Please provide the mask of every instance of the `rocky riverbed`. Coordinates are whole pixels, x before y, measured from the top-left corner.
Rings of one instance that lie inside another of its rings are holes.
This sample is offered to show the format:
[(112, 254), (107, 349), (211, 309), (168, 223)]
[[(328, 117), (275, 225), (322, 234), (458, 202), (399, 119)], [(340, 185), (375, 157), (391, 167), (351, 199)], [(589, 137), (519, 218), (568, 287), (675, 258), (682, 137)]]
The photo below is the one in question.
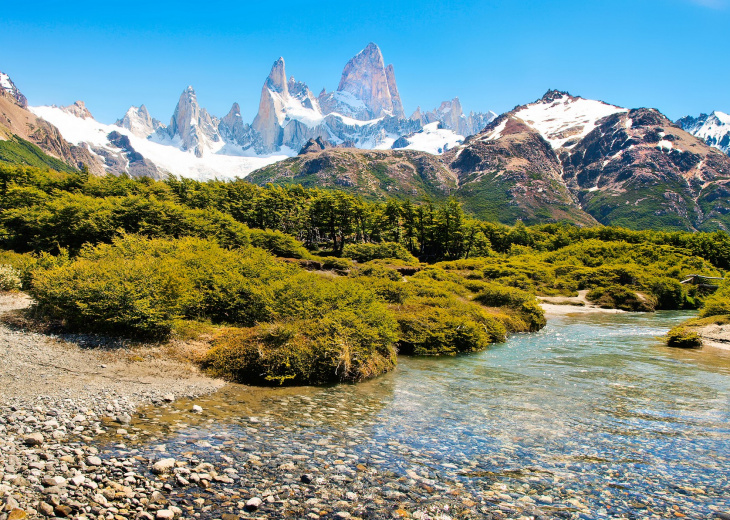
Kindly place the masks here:
[[(93, 338), (61, 338), (0, 326), (0, 520), (29, 518), (128, 519), (322, 519), (359, 518), (473, 519), (716, 518), (730, 520), (727, 437), (727, 363), (721, 358), (707, 366), (650, 343), (671, 321), (643, 329), (626, 313), (617, 327), (586, 322), (573, 329), (549, 329), (476, 356), (438, 360), (404, 360), (397, 372), (360, 385), (313, 388), (255, 389), (226, 384), (206, 378), (184, 363), (155, 355), (160, 346), (102, 345), (86, 348)], [(632, 356), (635, 374), (624, 365), (617, 373), (607, 349), (621, 349), (616, 361)], [(17, 297), (0, 297), (0, 308), (16, 309), (28, 303)], [(647, 337), (629, 354), (626, 338)], [(592, 348), (602, 356), (583, 360), (578, 355)], [(565, 334), (587, 338), (567, 340)], [(593, 346), (602, 333), (602, 345)]]

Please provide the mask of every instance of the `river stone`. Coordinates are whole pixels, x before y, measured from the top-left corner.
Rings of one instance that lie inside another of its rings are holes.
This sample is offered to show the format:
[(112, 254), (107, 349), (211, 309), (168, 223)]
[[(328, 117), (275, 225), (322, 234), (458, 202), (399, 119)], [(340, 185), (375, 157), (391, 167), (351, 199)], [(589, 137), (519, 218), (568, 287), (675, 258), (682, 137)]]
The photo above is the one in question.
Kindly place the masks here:
[(22, 520), (28, 517), (28, 515), (24, 510), (19, 508), (14, 508), (16, 509), (11, 510), (7, 517), (7, 520)]
[(263, 502), (259, 497), (255, 497), (250, 499), (246, 502), (246, 509), (250, 511), (253, 511), (257, 510), (262, 504)]
[(193, 413), (202, 413), (203, 411), (202, 407), (198, 405), (193, 405), (192, 410)]
[(154, 463), (151, 469), (152, 473), (160, 475), (160, 474), (169, 473), (174, 468), (175, 464), (175, 459), (171, 458), (166, 458), (158, 461)]
[(92, 466), (101, 466), (102, 464), (102, 460), (97, 456), (88, 456), (86, 460), (87, 465)]
[(163, 396), (163, 400), (166, 402), (173, 402), (175, 401), (175, 397), (174, 394), (167, 394)]
[(49, 487), (57, 487), (64, 486), (67, 482), (65, 478), (58, 476), (51, 477), (47, 477), (43, 478), (43, 484)]
[(24, 438), (24, 443), (28, 446), (38, 446), (42, 444), (44, 440), (42, 433), (35, 432), (28, 435)]
[(70, 506), (61, 504), (61, 505), (56, 506), (54, 509), (56, 516), (64, 518), (67, 517), (71, 516), (71, 515), (73, 511), (71, 507)]
[(41, 501), (38, 506), (40, 510), (41, 513), (46, 516), (50, 517), (54, 516), (54, 511), (53, 506), (43, 501)]
[(156, 520), (171, 520), (174, 518), (174, 514), (171, 510), (167, 509), (162, 509), (157, 511), (156, 516)]

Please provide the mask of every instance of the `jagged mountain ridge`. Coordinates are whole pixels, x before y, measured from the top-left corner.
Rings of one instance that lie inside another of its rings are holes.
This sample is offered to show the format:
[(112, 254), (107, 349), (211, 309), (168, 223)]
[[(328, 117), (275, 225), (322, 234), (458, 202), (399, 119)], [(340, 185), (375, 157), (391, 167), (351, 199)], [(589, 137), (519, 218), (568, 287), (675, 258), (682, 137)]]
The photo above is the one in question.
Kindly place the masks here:
[[(709, 230), (730, 228), (730, 158), (680, 128), (655, 109), (628, 109), (549, 90), (541, 99), (501, 115), (480, 132), (435, 159), (450, 175), (443, 176), (454, 181), (455, 185), (435, 184), (429, 196), (455, 195), (470, 212), (484, 218), (510, 224), (520, 220), (530, 223), (568, 221), (583, 225), (601, 223), (636, 228), (655, 228)], [(323, 186), (344, 187), (351, 191), (366, 191), (366, 186), (351, 186), (352, 178), (346, 176), (348, 163), (329, 151), (316, 149), (313, 153), (291, 159), (251, 174), (251, 181), (289, 183), (304, 179), (309, 184), (316, 184), (318, 163), (324, 173)], [(410, 187), (389, 176), (380, 182), (389, 189), (378, 192), (382, 196), (393, 194), (408, 196)], [(387, 157), (371, 158), (360, 153), (358, 170), (387, 171), (378, 165), (389, 161)]]
[(707, 145), (714, 146), (730, 156), (730, 115), (719, 111), (715, 111), (710, 114), (701, 114), (696, 118), (687, 116), (680, 119), (675, 123), (686, 131), (705, 141)]
[[(188, 87), (181, 95), (168, 126), (151, 117), (145, 106), (133, 107), (106, 134), (126, 130), (136, 151), (158, 170), (155, 174), (173, 173), (188, 176), (229, 178), (232, 174), (244, 176), (254, 167), (296, 154), (309, 139), (323, 139), (333, 146), (373, 149), (401, 148), (416, 149), (438, 154), (463, 141), (466, 135), (479, 131), (496, 115), (492, 112), (463, 114), (458, 98), (443, 103), (433, 111), (421, 115), (420, 108), (410, 119), (405, 116), (392, 65), (386, 65), (379, 47), (371, 43), (347, 63), (336, 91), (328, 93), (325, 89), (316, 97), (306, 84), (287, 76), (283, 58), (277, 59), (263, 85), (257, 114), (251, 124), (242, 121), (240, 106), (235, 102), (226, 117), (217, 118), (198, 105), (195, 89)], [(34, 111), (52, 121), (77, 144), (85, 143), (103, 160), (104, 168), (113, 173), (150, 174), (148, 169), (132, 170), (119, 158), (128, 152), (116, 146), (112, 139), (100, 140), (97, 134), (106, 131), (97, 125), (88, 136), (79, 135), (77, 122), (69, 121), (60, 112), (75, 114), (82, 119), (89, 118), (88, 114), (69, 107), (35, 107)], [(152, 155), (163, 156), (161, 161), (139, 149), (148, 147), (134, 142), (134, 136), (170, 148), (169, 159), (159, 149)], [(174, 150), (190, 153), (203, 161), (195, 161), (196, 168), (170, 169), (181, 163)], [(241, 158), (237, 167), (233, 167), (236, 158)]]

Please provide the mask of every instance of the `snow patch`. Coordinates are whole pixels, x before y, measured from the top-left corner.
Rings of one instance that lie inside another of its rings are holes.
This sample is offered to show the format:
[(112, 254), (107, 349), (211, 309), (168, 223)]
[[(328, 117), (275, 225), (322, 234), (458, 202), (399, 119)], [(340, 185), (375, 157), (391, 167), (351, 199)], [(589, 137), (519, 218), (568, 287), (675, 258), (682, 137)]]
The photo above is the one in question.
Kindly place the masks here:
[(657, 143), (657, 148), (665, 150), (671, 150), (673, 147), (673, 143), (670, 141), (664, 140), (662, 140)]
[(597, 121), (604, 117), (617, 113), (625, 113), (626, 109), (604, 103), (599, 101), (573, 98), (565, 95), (551, 103), (541, 102), (528, 105), (514, 114), (534, 128), (550, 143), (553, 149), (563, 148), (566, 142), (572, 139), (582, 139), (592, 131), (597, 125)]
[(484, 140), (495, 140), (500, 139), (505, 128), (509, 118), (505, 118), (494, 130), (481, 139)]
[(0, 72), (0, 86), (4, 89), (9, 91), (13, 91), (14, 89), (13, 85), (8, 75), (4, 73)]
[(441, 154), (449, 149), (462, 144), (465, 138), (452, 130), (446, 129), (438, 129), (439, 122), (436, 122), (424, 125), (422, 130), (406, 138), (409, 144), (403, 148), (408, 149), (422, 151), (436, 155)]

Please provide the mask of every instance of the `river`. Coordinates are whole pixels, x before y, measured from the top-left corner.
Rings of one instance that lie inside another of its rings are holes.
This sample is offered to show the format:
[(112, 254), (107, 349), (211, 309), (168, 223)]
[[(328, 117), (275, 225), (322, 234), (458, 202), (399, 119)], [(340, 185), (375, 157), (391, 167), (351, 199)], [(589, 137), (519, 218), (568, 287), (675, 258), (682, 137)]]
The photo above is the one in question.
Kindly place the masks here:
[[(224, 513), (268, 518), (329, 517), (339, 513), (362, 517), (474, 518), (534, 516), (552, 518), (710, 518), (717, 512), (730, 512), (730, 351), (669, 349), (658, 337), (690, 315), (679, 312), (660, 312), (653, 314), (586, 314), (551, 318), (542, 332), (516, 335), (482, 353), (451, 358), (401, 358), (396, 372), (362, 384), (312, 388), (264, 389), (230, 385), (214, 395), (194, 401), (204, 409), (203, 414), (190, 414), (191, 402), (180, 401), (169, 407), (143, 409), (143, 420), (135, 422), (132, 439), (112, 449), (152, 457), (169, 456), (188, 460), (191, 466), (210, 460), (231, 477), (200, 493), (175, 488), (171, 493), (183, 506), (197, 496), (209, 497), (209, 518), (218, 518)], [(257, 512), (247, 513), (243, 503), (252, 496), (268, 498)]]

